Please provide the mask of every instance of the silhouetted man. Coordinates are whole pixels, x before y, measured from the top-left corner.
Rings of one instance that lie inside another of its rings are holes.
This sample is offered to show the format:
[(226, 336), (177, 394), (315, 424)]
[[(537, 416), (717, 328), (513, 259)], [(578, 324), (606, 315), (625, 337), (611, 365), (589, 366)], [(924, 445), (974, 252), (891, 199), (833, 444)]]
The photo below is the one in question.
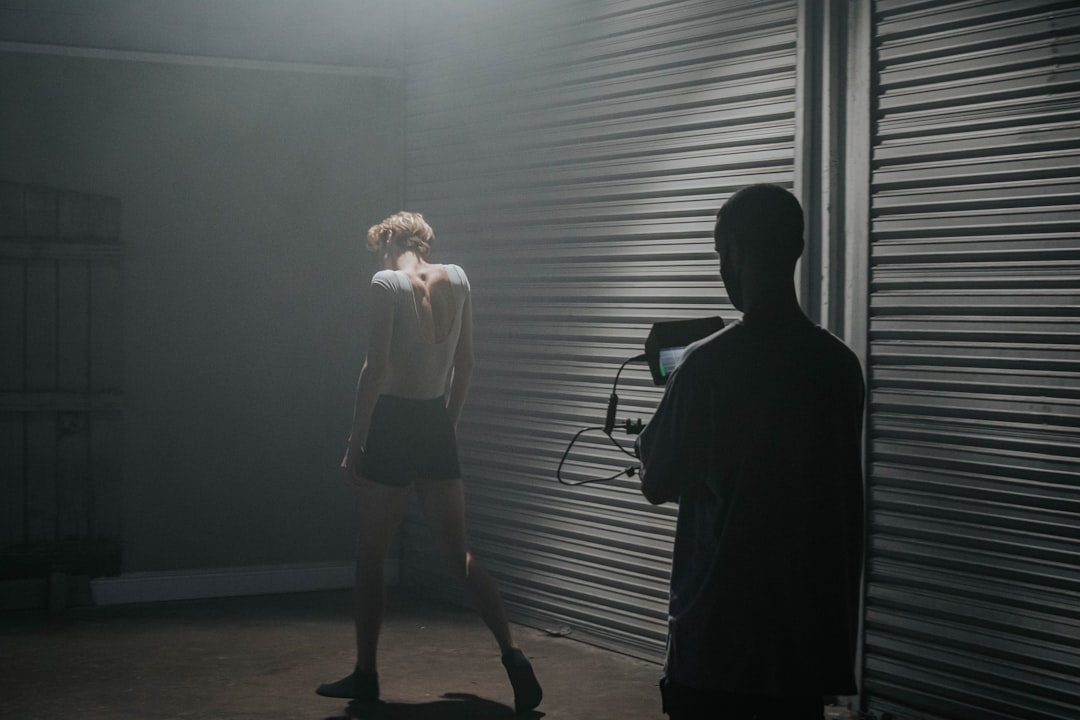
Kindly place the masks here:
[(803, 211), (794, 196), (778, 186), (758, 185), (741, 189), (724, 204), (717, 216), (715, 239), (725, 291), (744, 319), (690, 346), (672, 377), (655, 415), (638, 439), (643, 495), (654, 504), (679, 501), (670, 594), (668, 647), (662, 690), (665, 712), (674, 720), (697, 718), (802, 720), (823, 718), (823, 695), (853, 694), (863, 530), (861, 438), (865, 389), (859, 359), (839, 339), (811, 322), (799, 308), (792, 275), (803, 248)]

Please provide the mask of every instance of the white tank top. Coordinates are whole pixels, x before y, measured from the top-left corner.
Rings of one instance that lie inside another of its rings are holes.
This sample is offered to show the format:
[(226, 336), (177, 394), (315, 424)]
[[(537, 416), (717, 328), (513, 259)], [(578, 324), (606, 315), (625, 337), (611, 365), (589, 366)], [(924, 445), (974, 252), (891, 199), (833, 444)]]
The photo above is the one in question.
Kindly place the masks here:
[(407, 274), (396, 270), (381, 270), (372, 277), (372, 284), (389, 290), (394, 299), (394, 314), (388, 374), (382, 393), (417, 399), (428, 399), (443, 396), (447, 391), (461, 327), (462, 318), (471, 290), (467, 277), (459, 266), (447, 263), (444, 267), (449, 279), (454, 305), (454, 319), (448, 335), (437, 343), (422, 336), (414, 291)]

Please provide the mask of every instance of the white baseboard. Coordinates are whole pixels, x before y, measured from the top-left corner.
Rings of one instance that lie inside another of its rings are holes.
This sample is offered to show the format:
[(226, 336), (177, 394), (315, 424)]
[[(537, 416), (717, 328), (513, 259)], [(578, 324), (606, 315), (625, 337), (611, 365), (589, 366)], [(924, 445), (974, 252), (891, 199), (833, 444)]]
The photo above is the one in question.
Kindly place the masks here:
[[(321, 563), (301, 565), (269, 565), (183, 571), (129, 573), (113, 578), (100, 578), (90, 581), (95, 605), (115, 605), (137, 603), (300, 592), (349, 588), (353, 587), (354, 567), (351, 563)], [(383, 570), (386, 585), (397, 585), (399, 576), (398, 559), (388, 559)]]

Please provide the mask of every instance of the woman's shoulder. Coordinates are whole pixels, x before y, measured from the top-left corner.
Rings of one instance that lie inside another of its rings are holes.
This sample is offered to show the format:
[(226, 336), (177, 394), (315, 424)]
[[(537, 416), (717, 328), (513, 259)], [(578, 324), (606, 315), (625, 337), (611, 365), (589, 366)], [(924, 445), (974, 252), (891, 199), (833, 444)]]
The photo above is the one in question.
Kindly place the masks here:
[(393, 291), (401, 288), (403, 274), (395, 270), (384, 270), (377, 271), (373, 276), (371, 282), (372, 286), (378, 286)]
[(443, 265), (452, 283), (459, 284), (467, 288), (469, 287), (469, 281), (463, 268), (456, 264), (444, 263)]

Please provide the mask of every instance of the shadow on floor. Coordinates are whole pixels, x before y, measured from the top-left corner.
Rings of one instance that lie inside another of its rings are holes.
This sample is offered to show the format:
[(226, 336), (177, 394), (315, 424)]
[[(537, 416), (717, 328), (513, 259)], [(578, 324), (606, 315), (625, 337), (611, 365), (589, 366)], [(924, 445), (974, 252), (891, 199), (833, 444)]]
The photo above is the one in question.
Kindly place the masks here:
[(350, 702), (346, 709), (346, 714), (331, 716), (325, 720), (506, 720), (510, 718), (520, 718), (524, 720), (538, 720), (544, 716), (543, 712), (535, 711), (518, 714), (509, 706), (466, 693), (445, 693), (440, 700), (422, 703), (378, 702)]

